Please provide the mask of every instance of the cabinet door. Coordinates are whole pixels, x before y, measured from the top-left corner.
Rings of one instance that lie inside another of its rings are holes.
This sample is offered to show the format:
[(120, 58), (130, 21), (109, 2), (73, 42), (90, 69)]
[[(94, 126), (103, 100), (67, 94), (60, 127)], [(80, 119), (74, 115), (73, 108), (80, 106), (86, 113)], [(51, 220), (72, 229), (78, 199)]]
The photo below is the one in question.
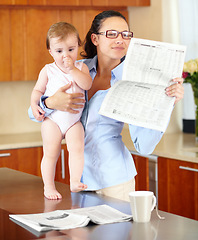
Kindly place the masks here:
[(33, 174), (34, 175), (41, 176), (40, 169), (40, 162), (42, 158), (42, 147), (36, 147), (32, 148), (14, 149), (8, 150), (4, 150), (0, 151), (0, 167), (5, 167), (20, 171), (27, 173)]
[(18, 149), (14, 150), (17, 152), (17, 170), (28, 173), (38, 176), (41, 176), (40, 165), (42, 159), (43, 153), (43, 148), (41, 147), (31, 147), (33, 148), (28, 148)]
[(55, 181), (56, 181), (68, 184), (70, 183), (69, 178), (70, 180), (69, 174), (68, 157), (68, 153), (66, 145), (62, 145), (61, 150), (60, 156), (57, 162), (56, 168)]
[(149, 190), (149, 163), (148, 158), (137, 155), (132, 154), (136, 168), (137, 172), (137, 174), (135, 178), (136, 184), (135, 182), (136, 186), (135, 187), (136, 191), (139, 190)]
[(69, 7), (74, 6), (90, 6), (91, 4), (91, 0), (47, 0), (47, 5), (63, 6), (71, 6)]
[[(40, 166), (43, 155), (43, 148), (41, 147), (33, 147), (31, 148), (24, 148), (18, 149), (4, 150), (0, 151), (0, 168), (5, 167), (31, 174), (38, 176), (41, 176), (41, 173)], [(67, 149), (65, 145), (62, 145), (61, 149), (61, 153), (59, 158), (57, 162), (55, 181), (63, 182), (64, 183), (69, 184), (69, 176), (68, 157), (68, 153)]]
[(11, 9), (13, 10), (9, 10), (10, 18), (10, 31), (11, 37), (9, 45), (11, 53), (11, 66), (10, 70), (11, 74), (11, 80), (14, 81), (19, 81), (23, 79), (26, 79), (27, 74), (26, 63), (26, 53), (27, 55), (26, 48), (26, 13), (24, 9)]
[(10, 72), (11, 66), (11, 56), (10, 43), (11, 39), (10, 30), (10, 17), (9, 10), (8, 10), (4, 8), (2, 9), (0, 9), (0, 23), (1, 27), (0, 34), (1, 32), (0, 41), (1, 50), (0, 65), (0, 81), (10, 81), (11, 77), (11, 70)]
[(44, 66), (44, 65), (48, 63), (53, 62), (53, 60), (46, 48), (46, 35), (49, 28), (53, 23), (57, 22), (58, 14), (58, 10), (54, 9), (54, 10), (45, 9), (41, 8), (31, 8), (26, 10), (26, 40), (25, 44), (26, 50), (26, 58), (25, 67), (27, 71), (26, 78), (25, 80), (36, 80), (40, 71)]
[(121, 0), (123, 1), (117, 0), (92, 0), (92, 5), (95, 6), (115, 6), (119, 7), (124, 6), (122, 7), (127, 6), (125, 7), (132, 6), (150, 6), (150, 0)]
[(3, 150), (1, 151), (0, 152), (0, 167), (5, 167), (17, 170), (17, 151), (15, 150)]
[(189, 162), (182, 161), (160, 157), (158, 159), (158, 201), (159, 209), (165, 211), (176, 214), (186, 217), (198, 220), (198, 164), (194, 164)]

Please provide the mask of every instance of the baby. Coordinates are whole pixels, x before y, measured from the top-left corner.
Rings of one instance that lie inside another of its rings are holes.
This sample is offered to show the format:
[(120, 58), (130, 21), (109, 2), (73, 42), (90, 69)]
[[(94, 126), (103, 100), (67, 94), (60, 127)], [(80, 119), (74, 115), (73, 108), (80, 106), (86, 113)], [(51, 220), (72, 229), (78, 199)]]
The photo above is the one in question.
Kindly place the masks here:
[(92, 82), (88, 68), (83, 62), (76, 62), (78, 53), (78, 48), (81, 42), (77, 31), (73, 25), (65, 22), (60, 22), (52, 25), (49, 29), (47, 35), (47, 48), (54, 60), (53, 63), (45, 65), (40, 72), (38, 79), (31, 95), (31, 106), (34, 117), (39, 121), (43, 120), (41, 128), (41, 132), (43, 141), (43, 150), (44, 154), (41, 164), (41, 171), (44, 184), (44, 196), (49, 199), (61, 199), (62, 197), (60, 193), (56, 190), (54, 179), (57, 160), (60, 154), (61, 144), (62, 139), (65, 138), (69, 155), (70, 183), (70, 187), (71, 191), (76, 192), (86, 189), (86, 185), (80, 182), (81, 177), (84, 165), (84, 130), (80, 120), (82, 108), (77, 115), (67, 112), (55, 110), (47, 117), (44, 116), (45, 112), (39, 107), (39, 102), (42, 95), (51, 96), (61, 87), (71, 83), (71, 87), (67, 91), (67, 93), (84, 93), (84, 90), (90, 89)]

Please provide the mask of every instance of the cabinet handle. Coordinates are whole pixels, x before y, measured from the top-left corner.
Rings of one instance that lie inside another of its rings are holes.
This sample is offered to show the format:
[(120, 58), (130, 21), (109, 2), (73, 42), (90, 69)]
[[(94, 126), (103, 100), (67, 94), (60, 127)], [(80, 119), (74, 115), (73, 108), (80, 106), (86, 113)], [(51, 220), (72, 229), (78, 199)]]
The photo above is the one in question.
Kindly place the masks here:
[(179, 168), (185, 170), (189, 171), (198, 172), (198, 169), (188, 167), (180, 166), (179, 167)]
[(65, 179), (65, 161), (64, 154), (65, 156), (64, 151), (64, 149), (61, 149), (61, 166), (62, 170), (61, 168), (62, 172), (62, 179)]
[(7, 157), (11, 156), (11, 153), (2, 153), (1, 155), (0, 153), (0, 157)]

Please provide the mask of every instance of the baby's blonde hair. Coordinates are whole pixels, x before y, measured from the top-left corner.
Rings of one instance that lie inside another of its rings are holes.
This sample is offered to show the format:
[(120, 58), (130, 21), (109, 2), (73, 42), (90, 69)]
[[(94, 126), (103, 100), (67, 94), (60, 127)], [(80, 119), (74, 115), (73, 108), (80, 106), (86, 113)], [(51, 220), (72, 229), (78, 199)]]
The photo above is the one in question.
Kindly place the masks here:
[(49, 29), (47, 35), (46, 41), (46, 45), (48, 50), (50, 49), (50, 39), (52, 38), (59, 37), (61, 41), (62, 40), (71, 34), (75, 34), (78, 40), (78, 45), (81, 46), (81, 41), (78, 32), (75, 27), (71, 24), (66, 22), (60, 22), (53, 24)]

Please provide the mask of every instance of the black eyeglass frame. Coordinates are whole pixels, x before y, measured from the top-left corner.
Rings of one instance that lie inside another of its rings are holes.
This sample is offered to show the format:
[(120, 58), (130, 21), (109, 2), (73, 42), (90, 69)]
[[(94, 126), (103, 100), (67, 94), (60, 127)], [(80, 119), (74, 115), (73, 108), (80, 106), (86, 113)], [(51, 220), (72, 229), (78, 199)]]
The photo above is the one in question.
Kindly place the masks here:
[[(120, 32), (116, 30), (107, 30), (103, 32), (99, 32), (95, 34), (100, 35), (105, 35), (106, 37), (107, 38), (112, 39), (116, 39), (119, 35), (120, 33), (122, 37), (122, 38), (126, 40), (128, 40), (132, 38), (133, 38), (133, 32), (129, 31), (124, 31)], [(118, 34), (114, 37), (111, 37), (107, 36), (108, 34), (108, 32), (115, 32)], [(125, 33), (131, 33), (132, 36), (131, 37), (127, 37), (127, 38), (122, 35)]]

